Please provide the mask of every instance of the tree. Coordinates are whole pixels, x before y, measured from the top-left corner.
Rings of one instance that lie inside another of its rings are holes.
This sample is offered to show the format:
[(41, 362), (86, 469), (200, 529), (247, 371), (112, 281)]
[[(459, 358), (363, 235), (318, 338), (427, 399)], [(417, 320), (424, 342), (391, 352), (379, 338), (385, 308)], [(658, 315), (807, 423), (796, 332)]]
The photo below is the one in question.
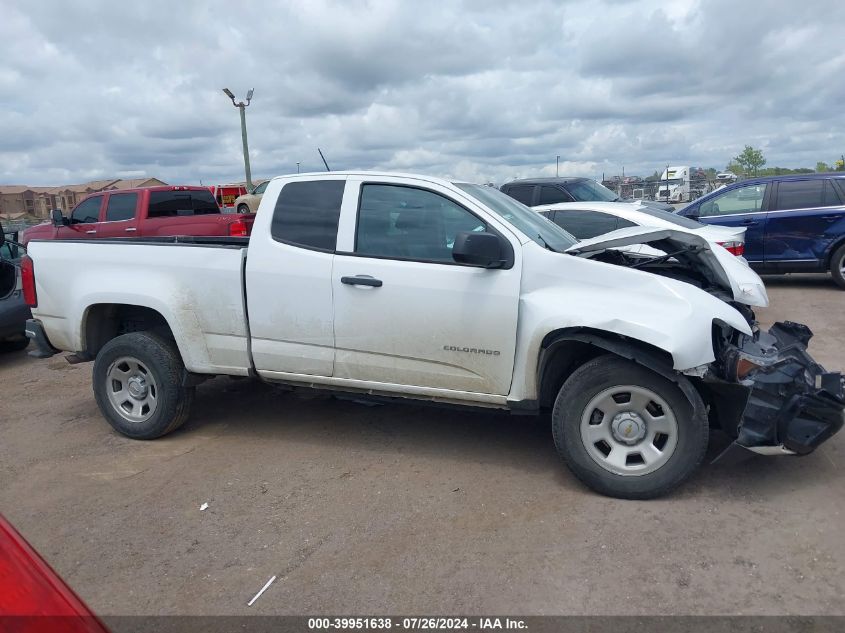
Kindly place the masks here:
[(818, 173), (822, 173), (830, 171), (830, 168), (826, 162), (820, 161), (816, 163), (816, 166), (815, 171)]
[(752, 146), (746, 145), (742, 153), (732, 159), (736, 163), (747, 173), (752, 172), (756, 175), (758, 169), (766, 164), (766, 160), (763, 155), (761, 150), (753, 148)]
[(738, 176), (742, 176), (744, 172), (743, 167), (737, 163), (733, 160), (726, 166), (725, 170), (734, 174)]

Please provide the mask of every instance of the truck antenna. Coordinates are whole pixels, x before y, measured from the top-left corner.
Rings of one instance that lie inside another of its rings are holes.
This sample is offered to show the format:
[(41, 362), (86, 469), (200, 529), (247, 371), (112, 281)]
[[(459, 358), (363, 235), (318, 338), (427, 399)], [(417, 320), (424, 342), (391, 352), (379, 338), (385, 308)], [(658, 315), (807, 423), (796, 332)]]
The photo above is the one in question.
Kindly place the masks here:
[(331, 170), (327, 163), (327, 162), (322, 152), (318, 146), (318, 151), (323, 162), (326, 168), (327, 172), (330, 172)]

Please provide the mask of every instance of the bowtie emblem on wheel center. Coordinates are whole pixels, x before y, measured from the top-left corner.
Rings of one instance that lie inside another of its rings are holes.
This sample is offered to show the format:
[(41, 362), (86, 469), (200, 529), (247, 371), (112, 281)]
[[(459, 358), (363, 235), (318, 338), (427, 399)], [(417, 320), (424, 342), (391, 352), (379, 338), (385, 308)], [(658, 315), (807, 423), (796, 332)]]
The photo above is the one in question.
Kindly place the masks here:
[(145, 379), (141, 376), (132, 376), (127, 381), (127, 390), (132, 398), (138, 400), (142, 400), (146, 398), (148, 390)]
[(640, 442), (645, 437), (647, 430), (647, 425), (640, 415), (631, 411), (626, 411), (618, 414), (614, 417), (611, 423), (611, 431), (614, 439), (627, 445), (634, 445)]

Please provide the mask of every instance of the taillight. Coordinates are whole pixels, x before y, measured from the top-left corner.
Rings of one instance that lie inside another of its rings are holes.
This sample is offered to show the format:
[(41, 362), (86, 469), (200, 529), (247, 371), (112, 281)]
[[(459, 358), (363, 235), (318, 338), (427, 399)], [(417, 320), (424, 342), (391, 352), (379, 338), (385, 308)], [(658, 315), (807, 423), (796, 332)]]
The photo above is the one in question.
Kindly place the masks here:
[(107, 633), (105, 626), (55, 572), (9, 523), (0, 516), (0, 615), (5, 623), (11, 624), (13, 630), (37, 632), (57, 630), (76, 633)]
[(229, 236), (238, 237), (249, 237), (249, 227), (247, 223), (241, 220), (233, 221), (229, 226)]
[(22, 290), (25, 302), (31, 308), (37, 307), (37, 299), (34, 272), (34, 265), (32, 260), (28, 255), (24, 255), (21, 260), (20, 265), (22, 281)]
[(722, 246), (729, 252), (736, 256), (742, 256), (744, 253), (744, 242), (731, 241), (727, 242), (718, 243)]

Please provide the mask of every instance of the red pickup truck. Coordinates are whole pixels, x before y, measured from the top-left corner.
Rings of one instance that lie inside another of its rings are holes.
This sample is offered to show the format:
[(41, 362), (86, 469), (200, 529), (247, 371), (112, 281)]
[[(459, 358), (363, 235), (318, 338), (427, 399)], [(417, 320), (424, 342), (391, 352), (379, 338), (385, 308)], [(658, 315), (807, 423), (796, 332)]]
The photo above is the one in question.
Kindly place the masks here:
[(75, 239), (170, 236), (250, 236), (255, 214), (223, 214), (214, 197), (207, 187), (185, 186), (163, 186), (157, 187), (108, 191), (95, 193), (82, 200), (72, 211), (69, 218), (54, 210), (52, 221), (29, 228), (22, 233), (21, 240), (25, 246), (31, 239)]

